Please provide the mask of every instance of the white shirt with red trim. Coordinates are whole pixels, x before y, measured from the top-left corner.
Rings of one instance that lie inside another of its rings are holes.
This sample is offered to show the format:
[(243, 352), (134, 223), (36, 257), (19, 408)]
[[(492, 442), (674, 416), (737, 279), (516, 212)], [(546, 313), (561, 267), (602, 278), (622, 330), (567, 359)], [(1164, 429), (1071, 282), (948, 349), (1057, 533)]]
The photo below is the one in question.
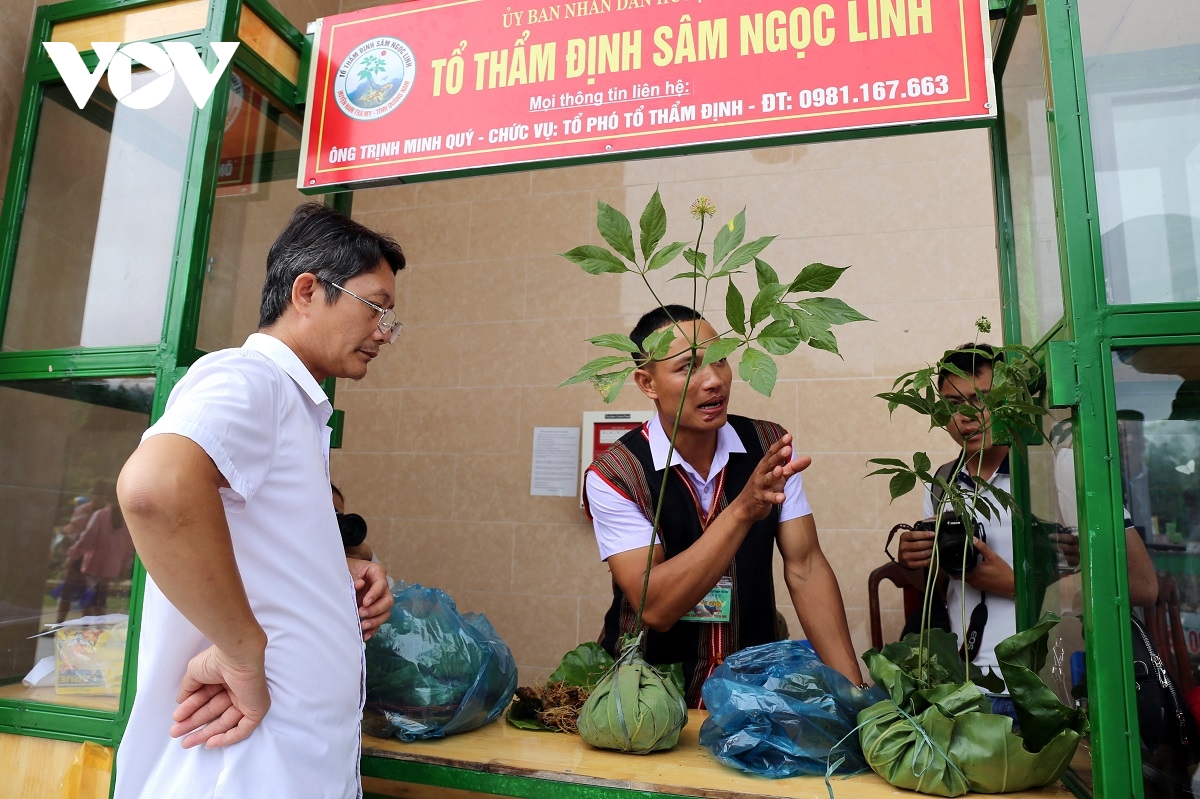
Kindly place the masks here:
[[(625, 496), (607, 482), (593, 469), (589, 468), (586, 475), (586, 488), (589, 508), (601, 558), (606, 561), (612, 555), (648, 546), (651, 536), (651, 525), (634, 500)], [(717, 447), (707, 478), (701, 476), (693, 466), (685, 461), (677, 451), (672, 453), (671, 465), (682, 466), (706, 516), (710, 512), (721, 474), (728, 462), (730, 453), (745, 453), (746, 449), (733, 427), (727, 422), (717, 433)], [(781, 522), (810, 515), (812, 511), (803, 489), (802, 475), (798, 472), (787, 480), (784, 487), (785, 499), (781, 508)], [(655, 470), (666, 469), (670, 441), (656, 415), (642, 426), (642, 434), (648, 438)]]

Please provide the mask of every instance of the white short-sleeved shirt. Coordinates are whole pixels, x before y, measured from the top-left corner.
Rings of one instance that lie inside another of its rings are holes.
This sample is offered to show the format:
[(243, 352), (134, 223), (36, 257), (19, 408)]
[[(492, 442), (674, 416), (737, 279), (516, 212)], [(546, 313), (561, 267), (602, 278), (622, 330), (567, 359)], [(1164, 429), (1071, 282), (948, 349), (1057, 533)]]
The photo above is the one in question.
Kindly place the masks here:
[(363, 693), (363, 649), (355, 595), (332, 506), (328, 468), (330, 403), (316, 381), (289, 347), (273, 337), (254, 333), (241, 348), (222, 350), (199, 359), (172, 392), (164, 415), (142, 438), (168, 433), (186, 436), (204, 449), (230, 485), (221, 491), (237, 562), (253, 612), (267, 634), (266, 671), (273, 705), (260, 725), (244, 742), (211, 750), (200, 747), (186, 749), (168, 735), (177, 692), (188, 661), (211, 643), (177, 611), (148, 577), (142, 616), (136, 700), (117, 757), (116, 799), (179, 797), (347, 799), (362, 796), (358, 771), (361, 745), (360, 724)]
[[(602, 561), (607, 560), (611, 555), (646, 547), (650, 541), (651, 525), (634, 501), (624, 496), (606, 482), (595, 470), (589, 469), (586, 475), (586, 488), (589, 508)], [(675, 451), (670, 464), (682, 467), (695, 491), (704, 512), (708, 514), (714, 500), (719, 475), (727, 464), (731, 453), (745, 453), (746, 449), (734, 428), (728, 422), (717, 431), (717, 447), (707, 478), (703, 477)], [(787, 480), (784, 487), (785, 499), (781, 507), (781, 522), (808, 515), (813, 512), (804, 493), (801, 473), (796, 473)], [(665, 469), (670, 442), (657, 415), (643, 425), (642, 432), (648, 437), (655, 470)]]
[[(986, 672), (990, 668), (999, 673), (999, 665), (995, 655), (995, 644), (1016, 633), (1016, 600), (1012, 597), (1003, 597), (988, 593), (986, 600), (988, 614), (978, 654), (974, 663)], [(983, 528), (987, 546), (1011, 566), (1014, 562), (1012, 515), (1010, 510), (999, 507), (990, 519), (978, 513), (976, 518)], [(950, 579), (947, 591), (948, 613), (952, 630), (961, 643), (963, 639), (963, 609), (965, 604), (966, 623), (969, 627), (971, 614), (980, 599), (980, 591), (960, 580)], [(1006, 462), (988, 481), (999, 490), (1012, 494), (1011, 481)], [(934, 516), (933, 499), (926, 485), (924, 508), (926, 518)], [(971, 486), (971, 479), (963, 470), (958, 478)]]

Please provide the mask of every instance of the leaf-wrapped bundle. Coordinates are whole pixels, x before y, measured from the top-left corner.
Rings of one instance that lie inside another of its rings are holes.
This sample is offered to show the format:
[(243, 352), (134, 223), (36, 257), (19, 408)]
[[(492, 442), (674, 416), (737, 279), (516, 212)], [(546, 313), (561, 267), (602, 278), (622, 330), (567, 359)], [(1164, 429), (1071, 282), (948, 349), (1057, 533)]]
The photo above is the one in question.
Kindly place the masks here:
[(995, 650), (1020, 722), (1020, 733), (1014, 732), (1010, 717), (990, 713), (990, 703), (972, 680), (962, 681), (962, 664), (930, 650), (943, 648), (939, 645), (922, 647), (916, 635), (881, 651), (871, 650), (863, 656), (873, 677), (892, 697), (859, 713), (860, 736), (863, 752), (872, 769), (894, 786), (941, 796), (957, 796), (970, 791), (989, 793), (1010, 792), (1050, 784), (1065, 770), (1089, 724), (1083, 711), (1063, 705), (1036, 675), (1046, 660), (1048, 632), (1060, 619), (1049, 613), (1033, 627), (1002, 641)]
[(645, 754), (674, 747), (687, 720), (686, 703), (681, 692), (671, 679), (648, 664), (641, 656), (635, 640), (625, 648), (614, 667), (595, 687), (581, 711), (578, 720), (578, 728), (581, 738), (592, 746), (636, 754)]

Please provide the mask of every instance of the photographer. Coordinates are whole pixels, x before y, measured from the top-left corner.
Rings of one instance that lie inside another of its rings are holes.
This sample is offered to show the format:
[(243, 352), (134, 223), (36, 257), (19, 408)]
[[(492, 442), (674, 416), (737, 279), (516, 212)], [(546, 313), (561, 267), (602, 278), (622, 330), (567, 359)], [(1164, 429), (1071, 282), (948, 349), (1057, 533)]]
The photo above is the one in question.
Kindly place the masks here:
[[(963, 579), (949, 577), (946, 594), (950, 629), (961, 641), (967, 640), (973, 663), (986, 671), (989, 667), (998, 671), (994, 650), (995, 644), (1016, 632), (1015, 580), (1012, 567), (1013, 553), (1012, 515), (1010, 511), (999, 506), (990, 519), (978, 513), (975, 519), (983, 536), (974, 540), (976, 562)], [(971, 488), (976, 476), (1004, 492), (1011, 492), (1007, 446), (995, 445), (991, 438), (989, 414), (977, 399), (992, 388), (993, 363), (1004, 356), (987, 344), (965, 344), (944, 359), (943, 363), (973, 377), (967, 380), (943, 368), (937, 376), (937, 389), (946, 400), (981, 409), (971, 418), (962, 414), (954, 415), (945, 430), (963, 450), (963, 469), (952, 478)], [(897, 559), (902, 566), (914, 570), (925, 569), (931, 564), (935, 532), (917, 529), (901, 533)], [(935, 498), (927, 486), (924, 510), (930, 520), (935, 514)], [(948, 481), (958, 458), (938, 470)], [(997, 712), (1005, 712), (1004, 703), (1010, 703), (1006, 696), (993, 701)], [(958, 564), (951, 564), (943, 552), (942, 564), (952, 569)], [(967, 622), (966, 636), (963, 629), (964, 609)]]

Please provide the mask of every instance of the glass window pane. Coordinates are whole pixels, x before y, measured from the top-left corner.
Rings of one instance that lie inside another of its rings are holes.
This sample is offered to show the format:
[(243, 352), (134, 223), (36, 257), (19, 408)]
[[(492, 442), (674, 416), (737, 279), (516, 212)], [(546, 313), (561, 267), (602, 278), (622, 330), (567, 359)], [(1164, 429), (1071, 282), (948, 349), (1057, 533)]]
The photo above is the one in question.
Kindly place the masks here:
[[(124, 648), (121, 627), (75, 628), (61, 635), (30, 637), (47, 630), (45, 625), (91, 615), (128, 614), (133, 548), (114, 499), (113, 487), (120, 469), (148, 426), (155, 380), (149, 377), (0, 383), (0, 444), (5, 456), (0, 461), (0, 697), (116, 710)], [(36, 687), (25, 687), (21, 681), (47, 656), (60, 667)]]
[[(1010, 184), (1021, 331), (1021, 341), (1029, 346), (1035, 344), (1063, 316), (1063, 306), (1046, 109), (1046, 90), (1040, 31), (1041, 15), (1031, 14), (1021, 19), (1014, 45), (1001, 78), (1005, 133)], [(1035, 3), (1029, 11), (1037, 11)]]
[[(1196, 668), (1200, 661), (1200, 473), (1195, 466), (1200, 456), (1200, 346), (1130, 348), (1114, 352), (1114, 375), (1119, 420), (1122, 469), (1127, 509), (1144, 539), (1157, 578), (1158, 604), (1137, 611), (1181, 694), (1195, 684)], [(1196, 749), (1180, 746), (1172, 737), (1174, 725), (1142, 719), (1141, 730), (1145, 796), (1191, 796), (1191, 776), (1197, 765)], [(1183, 646), (1173, 647), (1170, 633), (1178, 629)], [(1133, 554), (1130, 555), (1131, 594), (1135, 594)], [(1144, 681), (1153, 678), (1145, 668), (1137, 674)], [(1171, 592), (1178, 591), (1178, 604), (1171, 602)]]
[[(1033, 580), (1033, 594), (1041, 599), (1036, 615), (1051, 611), (1061, 615), (1062, 621), (1050, 631), (1048, 657), (1041, 674), (1043, 681), (1068, 705), (1086, 705), (1087, 695), (1082, 609), (1082, 587), (1079, 569), (1078, 520), (1072, 428), (1070, 413), (1052, 410), (1045, 423), (1050, 444), (1028, 448), (1030, 503), (1033, 521), (1027, 546), (1027, 579)], [(1084, 740), (1072, 761), (1071, 770), (1089, 790), (1092, 782), (1091, 742)]]
[(1108, 300), (1115, 304), (1200, 301), (1200, 19), (1193, 4), (1175, 0), (1094, 0), (1081, 7), (1080, 18)]
[(206, 352), (240, 344), (258, 327), (259, 302), (268, 249), (284, 226), (294, 208), (308, 199), (295, 188), (300, 142), (300, 121), (274, 104), (261, 89), (235, 71), (233, 77), (221, 154), (217, 194), (210, 237), (197, 343), (199, 349)]
[[(157, 107), (138, 111), (117, 103), (101, 83), (82, 112), (63, 86), (47, 86), (41, 109), (3, 339), (4, 351), (157, 344), (161, 336), (194, 104), (182, 81), (176, 81), (171, 94)], [(134, 91), (158, 75), (142, 72), (133, 75)]]

